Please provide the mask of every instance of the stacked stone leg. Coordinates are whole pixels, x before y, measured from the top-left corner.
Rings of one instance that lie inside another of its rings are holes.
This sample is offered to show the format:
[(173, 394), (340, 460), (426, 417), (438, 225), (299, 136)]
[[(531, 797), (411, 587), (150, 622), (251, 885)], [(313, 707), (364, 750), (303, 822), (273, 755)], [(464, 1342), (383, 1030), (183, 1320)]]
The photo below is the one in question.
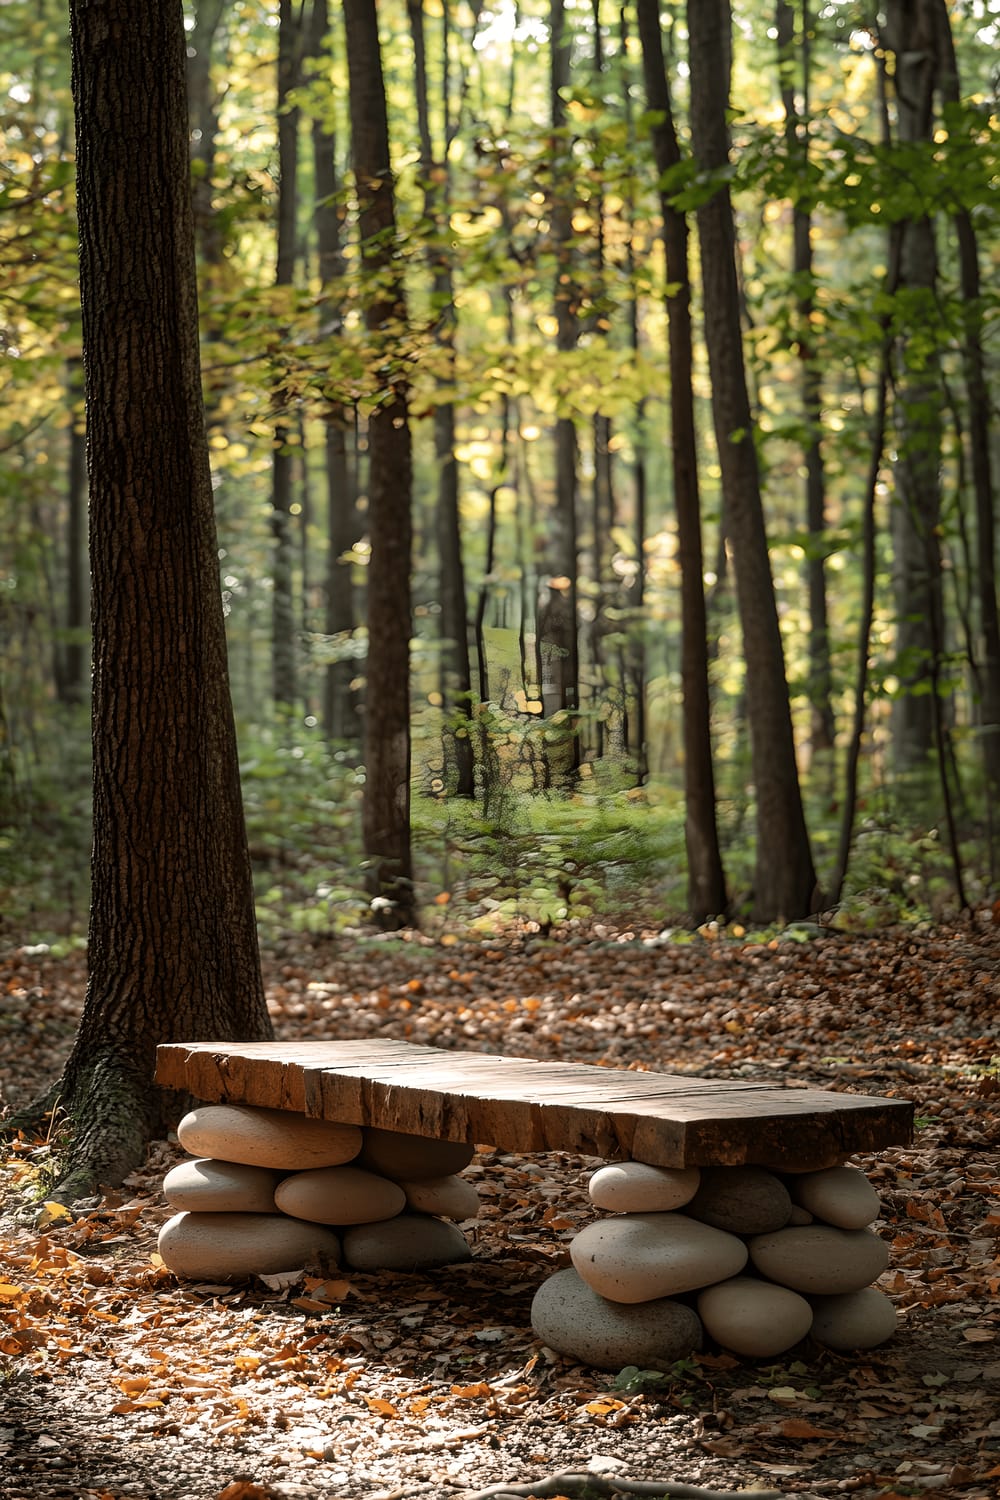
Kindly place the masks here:
[(846, 1165), (780, 1176), (761, 1167), (718, 1167), (681, 1171), (630, 1162), (602, 1167), (589, 1182), (594, 1205), (613, 1214), (588, 1225), (571, 1241), (572, 1268), (556, 1273), (537, 1292), (532, 1309), (533, 1330), (550, 1347), (604, 1369), (618, 1369), (627, 1364), (662, 1369), (702, 1347), (705, 1335), (737, 1355), (772, 1358), (790, 1349), (808, 1334), (834, 1350), (870, 1348), (890, 1338), (895, 1328), (895, 1311), (889, 1299), (871, 1285), (888, 1266), (887, 1247), (870, 1227), (879, 1214), (879, 1200), (863, 1172)]
[(457, 1175), (473, 1157), (473, 1146), (312, 1119), (296, 1113), (237, 1105), (204, 1105), (187, 1114), (178, 1129), (179, 1142), (194, 1156), (167, 1173), (163, 1192), (176, 1213), (161, 1229), (157, 1248), (165, 1265), (179, 1275), (204, 1281), (228, 1282), (316, 1265), (332, 1268), (344, 1265), (363, 1271), (427, 1269), (472, 1258), (468, 1242), (456, 1223), (474, 1218), (480, 1206), (473, 1184)]

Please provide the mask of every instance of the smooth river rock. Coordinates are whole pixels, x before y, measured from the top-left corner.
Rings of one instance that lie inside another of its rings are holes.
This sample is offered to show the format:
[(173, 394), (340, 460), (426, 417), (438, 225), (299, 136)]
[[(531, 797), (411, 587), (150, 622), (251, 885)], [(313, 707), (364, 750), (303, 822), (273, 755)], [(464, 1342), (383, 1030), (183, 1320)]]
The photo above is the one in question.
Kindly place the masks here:
[(587, 1284), (602, 1297), (622, 1303), (646, 1302), (706, 1286), (740, 1273), (747, 1261), (747, 1247), (739, 1238), (677, 1213), (666, 1212), (625, 1215), (588, 1224), (571, 1242), (570, 1253), (575, 1268)]
[(461, 1171), (472, 1159), (475, 1150), (474, 1145), (374, 1128), (364, 1128), (362, 1153), (357, 1164), (397, 1181), (413, 1181), (452, 1175)]
[(420, 1181), (402, 1181), (399, 1185), (404, 1192), (407, 1204), (412, 1210), (438, 1216), (460, 1222), (475, 1218), (479, 1215), (481, 1204), (478, 1192), (470, 1181), (454, 1174)]
[(163, 1225), (158, 1237), (158, 1251), (166, 1267), (184, 1278), (223, 1283), (245, 1280), (254, 1275), (265, 1275), (297, 1270), (309, 1265), (324, 1268), (340, 1264), (339, 1238), (329, 1229), (279, 1214), (234, 1213), (218, 1212), (184, 1212), (175, 1215)]
[(559, 1271), (543, 1283), (535, 1295), (531, 1309), (532, 1329), (543, 1344), (598, 1369), (617, 1371), (630, 1364), (665, 1372), (677, 1361), (686, 1357), (701, 1346), (701, 1325), (695, 1312), (684, 1304), (665, 1298), (629, 1305), (607, 1300), (592, 1290), (573, 1268)]
[(296, 1112), (258, 1108), (235, 1104), (199, 1105), (184, 1117), (178, 1127), (178, 1137), (183, 1147), (193, 1155), (284, 1170), (299, 1170), (344, 1163), (355, 1157), (361, 1148), (362, 1134), (359, 1127), (310, 1118)]
[(697, 1308), (706, 1331), (717, 1343), (734, 1353), (750, 1357), (771, 1357), (790, 1349), (808, 1334), (813, 1318), (813, 1308), (807, 1300), (790, 1289), (751, 1277), (740, 1276), (708, 1288), (698, 1295)]
[(454, 1224), (427, 1215), (407, 1213), (381, 1223), (360, 1225), (345, 1229), (343, 1237), (343, 1256), (348, 1265), (360, 1271), (415, 1271), (471, 1260), (471, 1249), (463, 1234)]
[(399, 1184), (352, 1164), (314, 1169), (293, 1174), (280, 1183), (274, 1195), (275, 1206), (281, 1211), (297, 1218), (317, 1223), (344, 1226), (388, 1220), (403, 1211), (407, 1197)]
[(864, 1173), (855, 1167), (837, 1166), (822, 1171), (793, 1178), (790, 1185), (795, 1202), (824, 1222), (846, 1229), (859, 1229), (871, 1224), (880, 1214), (881, 1206), (877, 1193)]
[(698, 1168), (680, 1169), (663, 1168), (635, 1161), (605, 1165), (590, 1178), (588, 1189), (592, 1201), (598, 1208), (611, 1212), (669, 1211), (685, 1205), (697, 1192), (701, 1176)]
[(756, 1269), (767, 1278), (801, 1293), (813, 1295), (836, 1295), (859, 1290), (875, 1281), (888, 1267), (888, 1248), (880, 1238), (866, 1229), (848, 1230), (815, 1223), (808, 1226), (787, 1228), (772, 1234), (753, 1237), (749, 1243), (750, 1257)]
[(788, 1223), (793, 1207), (788, 1190), (778, 1177), (762, 1167), (750, 1166), (702, 1168), (700, 1187), (685, 1208), (685, 1214), (731, 1234), (750, 1235), (772, 1232), (782, 1228)]
[(200, 1158), (180, 1163), (169, 1171), (164, 1178), (163, 1193), (174, 1209), (205, 1212), (229, 1212), (274, 1213), (274, 1190), (281, 1179), (278, 1173), (267, 1168), (208, 1158)]
[(812, 1303), (814, 1312), (812, 1329), (813, 1337), (819, 1342), (833, 1349), (846, 1352), (874, 1347), (885, 1342), (895, 1334), (897, 1323), (896, 1310), (890, 1299), (873, 1286), (838, 1296), (814, 1297)]

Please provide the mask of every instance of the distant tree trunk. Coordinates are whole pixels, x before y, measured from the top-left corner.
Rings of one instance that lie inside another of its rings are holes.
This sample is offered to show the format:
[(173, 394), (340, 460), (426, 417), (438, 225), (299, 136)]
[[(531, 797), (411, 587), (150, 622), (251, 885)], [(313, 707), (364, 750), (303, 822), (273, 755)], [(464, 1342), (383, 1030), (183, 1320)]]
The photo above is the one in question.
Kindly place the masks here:
[[(456, 409), (451, 401), (440, 401), (434, 408), (434, 449), (438, 486), (436, 518), (440, 589), (441, 691), (444, 720), (443, 742), (447, 789), (451, 794), (471, 798), (475, 790), (473, 741), (468, 729), (472, 692), (467, 600), (461, 530), (458, 465), (455, 453)], [(442, 242), (447, 229), (450, 178), (448, 156), (451, 134), (448, 81), (449, 0), (443, 0), (442, 81), (443, 149), (436, 155), (431, 136), (422, 0), (406, 0), (414, 49), (416, 98), (424, 197), (424, 214), (432, 239), (429, 252), (437, 341), (453, 357), (456, 319), (452, 267)]]
[[(569, 715), (567, 744), (556, 753), (558, 779), (572, 776), (579, 764), (579, 735), (576, 723), (579, 706), (579, 662), (577, 584), (577, 440), (573, 419), (559, 416), (555, 430), (556, 461), (555, 504), (551, 519), (547, 562), (549, 573), (542, 587), (538, 611), (538, 632), (543, 712), (547, 719), (557, 714)], [(559, 354), (573, 350), (578, 339), (577, 292), (573, 270), (573, 244), (570, 160), (566, 139), (566, 112), (562, 92), (569, 85), (571, 40), (565, 25), (565, 0), (550, 0), (550, 93), (552, 194), (550, 208), (551, 232), (556, 258), (554, 305), (557, 326), (556, 345)]]
[(401, 271), (395, 259), (395, 214), (386, 107), (375, 0), (344, 0), (347, 46), (353, 162), (358, 200), (362, 269), (370, 285), (365, 310), (367, 327), (375, 338), (385, 340), (386, 389), (369, 422), (368, 520), (371, 550), (368, 572), (368, 658), (364, 740), (365, 782), (362, 817), (364, 845), (375, 920), (389, 930), (413, 925), (416, 915), (410, 843), (410, 714), (409, 669), (412, 457), (404, 373), (393, 368), (392, 325), (405, 324), (406, 310)]
[[(327, 559), (325, 573), (325, 632), (344, 647), (355, 626), (352, 565), (348, 558), (361, 533), (348, 454), (347, 432), (353, 424), (351, 414), (340, 401), (331, 403), (325, 411), (324, 463), (327, 504)], [(318, 113), (312, 123), (312, 137), (315, 203), (313, 217), (317, 243), (319, 280), (323, 295), (321, 318), (324, 335), (335, 336), (342, 328), (338, 283), (344, 272), (342, 236), (343, 207), (339, 198), (341, 185), (337, 169), (337, 141), (333, 130)], [(358, 696), (350, 684), (357, 674), (354, 661), (347, 655), (328, 664), (324, 675), (322, 721), (326, 739), (356, 745), (361, 742)], [(309, 41), (310, 57), (326, 61), (329, 28), (328, 0), (314, 0)]]
[[(272, 574), (272, 691), (275, 704), (287, 710), (296, 704), (296, 642), (298, 633), (294, 597), (294, 565), (295, 551), (291, 508), (293, 501), (293, 455), (286, 416), (281, 416), (275, 426), (272, 460), (272, 505), (271, 520), (274, 543)], [(276, 286), (291, 286), (294, 281), (297, 239), (299, 110), (288, 106), (289, 95), (299, 82), (300, 19), (292, 0), (279, 0), (278, 56), (277, 63), (278, 195)], [(286, 394), (279, 390), (275, 397), (279, 409), (285, 405)]]
[(196, 239), (203, 266), (214, 267), (222, 263), (224, 250), (219, 217), (213, 203), (213, 181), (219, 120), (219, 99), (211, 75), (213, 49), (228, 0), (198, 0), (193, 13), (194, 24), (187, 36), (187, 75), (193, 205)]
[[(984, 327), (979, 247), (976, 229), (968, 209), (958, 208), (954, 217), (958, 250), (963, 319), (962, 352), (967, 399), (970, 467), (975, 498), (976, 536), (975, 588), (977, 596), (981, 645), (979, 659), (972, 664), (978, 700), (978, 712), (987, 785), (987, 804), (996, 819), (1000, 810), (1000, 619), (997, 596), (995, 486), (991, 457), (990, 432), (994, 404), (988, 384), (983, 339)], [(960, 100), (960, 82), (948, 8), (943, 0), (931, 0), (931, 15), (936, 34), (939, 63), (938, 81), (943, 104), (957, 105)]]
[(185, 36), (180, 3), (138, 8), (128, 0), (72, 0), (70, 9), (77, 130), (77, 186), (91, 505), (94, 649), (94, 830), (88, 988), (80, 1029), (56, 1093), (73, 1133), (60, 1195), (68, 1197), (120, 1179), (141, 1160), (147, 1140), (170, 1124), (172, 1100), (152, 1086), (156, 1044), (173, 1040), (269, 1038), (271, 1029), (262, 989), (229, 688), (209, 462), (202, 407), (185, 89)]
[[(806, 522), (810, 545), (806, 566), (809, 599), (808, 694), (811, 711), (811, 746), (814, 751), (832, 750), (835, 738), (825, 566), (826, 488), (822, 446), (822, 385), (812, 329), (815, 301), (813, 290), (812, 213), (800, 198), (793, 204), (793, 271), (796, 287), (796, 342), (800, 371), (801, 402), (807, 437), (804, 445)], [(796, 89), (795, 7), (786, 0), (777, 0), (776, 9), (779, 79), (785, 117), (785, 140), (790, 154), (798, 165), (803, 183), (808, 181), (810, 108), (809, 100), (812, 23), (809, 0), (802, 0), (799, 55), (801, 60), (801, 108)]]
[[(688, 867), (688, 904), (691, 918), (698, 923), (727, 910), (727, 896), (717, 828), (708, 670), (707, 629), (693, 390), (693, 341), (691, 317), (687, 218), (674, 206), (668, 191), (660, 190), (667, 281), (674, 290), (667, 300), (670, 380), (671, 449), (681, 583), (682, 638), (681, 653), (686, 814), (685, 832)], [(657, 0), (637, 0), (637, 15), (642, 51), (648, 108), (658, 119), (651, 132), (657, 172), (660, 179), (681, 160), (664, 63)]]
[[(741, 336), (733, 215), (728, 187), (720, 176), (718, 189), (697, 211), (703, 282), (704, 326), (712, 386), (713, 411), (730, 539), (732, 545), (745, 660), (752, 766), (757, 805), (757, 842), (753, 905), (758, 920), (795, 919), (814, 909), (816, 881), (800, 793), (782, 644), (770, 566)], [(691, 123), (694, 154), (701, 172), (721, 173), (728, 163), (728, 63), (731, 21), (729, 4), (689, 0), (687, 9), (691, 82)]]
[[(901, 776), (927, 769), (935, 744), (935, 718), (941, 707), (937, 697), (944, 628), (940, 542), (941, 494), (942, 393), (940, 355), (927, 331), (938, 327), (936, 242), (933, 221), (927, 215), (903, 221), (899, 295), (906, 297), (906, 325), (916, 337), (898, 334), (895, 353), (894, 411), (897, 455), (894, 472), (896, 495), (892, 511), (897, 670), (901, 691), (893, 703), (892, 752), (894, 765)], [(893, 87), (897, 109), (897, 138), (904, 146), (929, 141), (933, 131), (933, 103), (936, 69), (936, 39), (926, 0), (888, 0), (884, 44), (895, 56)]]

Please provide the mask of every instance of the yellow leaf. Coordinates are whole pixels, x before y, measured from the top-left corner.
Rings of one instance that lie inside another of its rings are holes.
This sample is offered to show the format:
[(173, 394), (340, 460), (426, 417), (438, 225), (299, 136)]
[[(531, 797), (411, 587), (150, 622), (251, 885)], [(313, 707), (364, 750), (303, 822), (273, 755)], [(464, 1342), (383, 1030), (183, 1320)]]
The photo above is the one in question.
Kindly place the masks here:
[(46, 1228), (53, 1224), (66, 1220), (72, 1221), (74, 1214), (63, 1204), (54, 1200), (46, 1200), (36, 1222), (36, 1227), (40, 1229)]
[(369, 1410), (375, 1413), (389, 1417), (396, 1417), (398, 1413), (395, 1407), (388, 1401), (381, 1398), (367, 1398), (367, 1405)]
[(0, 1301), (16, 1301), (22, 1294), (22, 1288), (13, 1284), (5, 1283), (0, 1283)]

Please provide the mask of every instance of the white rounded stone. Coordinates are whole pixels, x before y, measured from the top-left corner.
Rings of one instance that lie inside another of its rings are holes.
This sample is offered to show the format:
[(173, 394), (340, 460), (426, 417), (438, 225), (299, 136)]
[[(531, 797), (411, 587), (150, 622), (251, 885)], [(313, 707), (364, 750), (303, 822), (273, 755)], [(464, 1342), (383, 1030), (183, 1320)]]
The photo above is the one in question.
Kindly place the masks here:
[(881, 1208), (878, 1196), (865, 1174), (857, 1168), (846, 1166), (837, 1166), (822, 1171), (803, 1175), (792, 1180), (791, 1187), (794, 1200), (818, 1219), (835, 1226), (847, 1229), (859, 1229), (871, 1224), (879, 1215)]
[(695, 1219), (732, 1234), (749, 1235), (773, 1232), (785, 1226), (791, 1214), (792, 1204), (788, 1190), (775, 1174), (757, 1165), (702, 1168), (700, 1187), (686, 1207), (685, 1212)]
[(813, 1337), (819, 1342), (835, 1350), (847, 1352), (875, 1347), (891, 1338), (896, 1331), (897, 1319), (895, 1307), (887, 1296), (873, 1286), (841, 1295), (813, 1298)]
[(667, 1298), (629, 1305), (610, 1301), (596, 1294), (573, 1268), (559, 1271), (545, 1281), (534, 1296), (531, 1309), (532, 1328), (539, 1340), (550, 1348), (599, 1369), (617, 1371), (630, 1364), (663, 1372), (701, 1346), (701, 1325), (692, 1308)]
[(360, 1271), (413, 1271), (438, 1267), (471, 1259), (470, 1247), (461, 1231), (453, 1224), (431, 1216), (408, 1213), (380, 1223), (361, 1225), (346, 1229), (343, 1236), (343, 1253), (346, 1264)]
[(344, 1165), (314, 1169), (293, 1174), (281, 1182), (274, 1195), (275, 1206), (282, 1212), (303, 1220), (324, 1224), (344, 1226), (388, 1220), (403, 1211), (406, 1203), (405, 1193), (398, 1184), (358, 1167)]
[(298, 1170), (340, 1164), (353, 1159), (360, 1149), (362, 1137), (360, 1127), (311, 1118), (291, 1111), (263, 1109), (237, 1104), (199, 1105), (184, 1117), (178, 1127), (178, 1137), (185, 1149), (194, 1155), (285, 1170)]
[(170, 1205), (179, 1211), (274, 1213), (274, 1190), (280, 1180), (279, 1174), (267, 1168), (208, 1158), (180, 1162), (165, 1175), (162, 1191)]
[(809, 1226), (785, 1228), (773, 1234), (753, 1237), (749, 1243), (750, 1258), (757, 1270), (767, 1278), (801, 1293), (820, 1295), (837, 1295), (858, 1290), (872, 1284), (888, 1266), (888, 1248), (882, 1240), (866, 1229), (848, 1230), (815, 1223)]
[(664, 1168), (636, 1161), (607, 1164), (590, 1178), (588, 1189), (592, 1201), (598, 1208), (611, 1212), (669, 1211), (681, 1207), (693, 1197), (698, 1188), (701, 1174), (697, 1168), (683, 1169)]
[(407, 1204), (412, 1210), (438, 1216), (460, 1222), (478, 1217), (481, 1205), (478, 1193), (472, 1182), (458, 1176), (450, 1175), (418, 1181), (404, 1181), (399, 1184), (405, 1194)]
[(311, 1264), (322, 1268), (339, 1264), (340, 1246), (337, 1236), (329, 1229), (290, 1218), (281, 1214), (180, 1212), (165, 1223), (159, 1232), (158, 1251), (166, 1267), (184, 1278), (226, 1283), (261, 1275), (297, 1270)]
[(414, 1181), (456, 1174), (469, 1164), (475, 1152), (474, 1144), (451, 1141), (374, 1128), (365, 1128), (359, 1165), (398, 1181)]
[(751, 1277), (741, 1276), (708, 1288), (698, 1295), (698, 1312), (706, 1331), (717, 1343), (737, 1354), (750, 1357), (770, 1357), (786, 1351), (801, 1341), (809, 1331), (813, 1316), (812, 1307), (806, 1299), (790, 1289)]
[(699, 1288), (738, 1274), (747, 1262), (747, 1247), (740, 1239), (675, 1212), (626, 1215), (596, 1222), (585, 1227), (571, 1242), (570, 1253), (574, 1266), (588, 1285), (602, 1297), (622, 1303), (644, 1302)]

